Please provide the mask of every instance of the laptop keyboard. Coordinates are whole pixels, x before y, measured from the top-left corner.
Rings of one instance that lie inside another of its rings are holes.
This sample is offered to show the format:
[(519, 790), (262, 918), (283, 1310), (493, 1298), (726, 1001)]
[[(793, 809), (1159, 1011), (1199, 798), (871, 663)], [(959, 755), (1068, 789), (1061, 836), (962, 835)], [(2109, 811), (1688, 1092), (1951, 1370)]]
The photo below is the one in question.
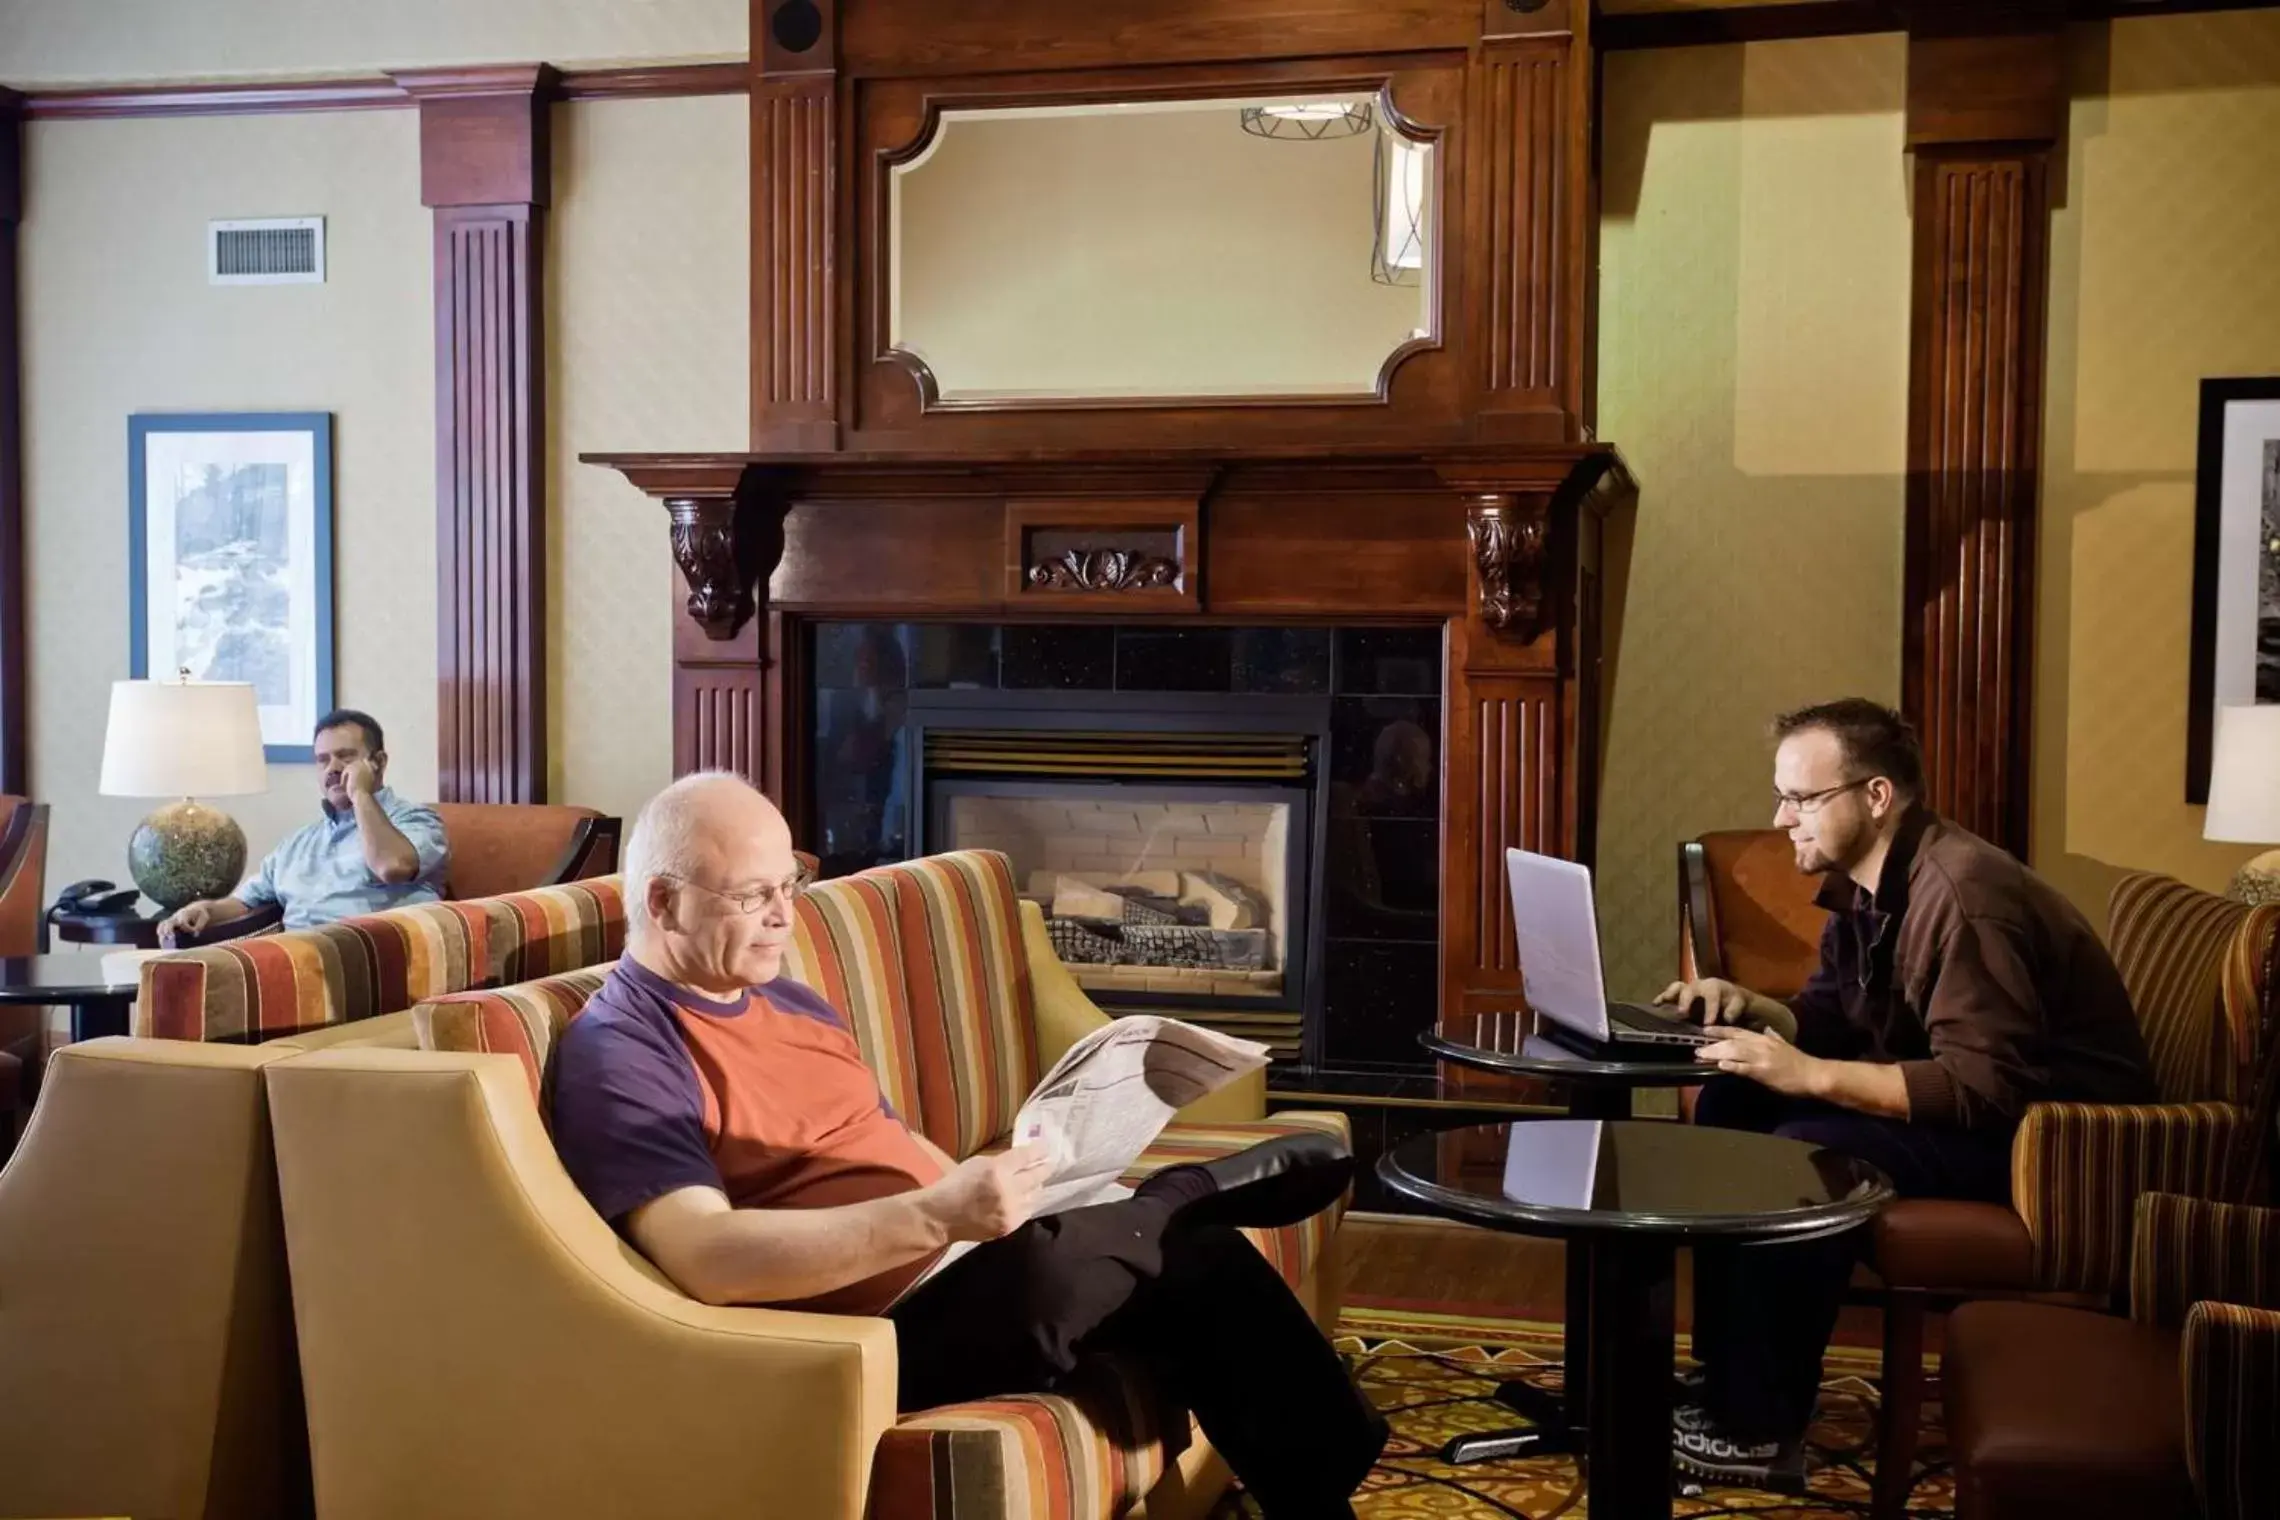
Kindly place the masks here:
[(1676, 1018), (1661, 1009), (1630, 1003), (1610, 1003), (1610, 1032), (1615, 1039), (1639, 1042), (1696, 1045), (1713, 1042), (1722, 1036), (1706, 1031), (1700, 1026)]

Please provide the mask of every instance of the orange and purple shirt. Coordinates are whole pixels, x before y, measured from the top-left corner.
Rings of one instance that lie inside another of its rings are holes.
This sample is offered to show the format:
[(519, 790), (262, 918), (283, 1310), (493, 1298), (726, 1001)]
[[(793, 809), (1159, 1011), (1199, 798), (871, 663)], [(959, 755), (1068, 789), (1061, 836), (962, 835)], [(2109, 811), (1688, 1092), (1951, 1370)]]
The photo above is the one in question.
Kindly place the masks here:
[[(622, 1230), (626, 1217), (650, 1201), (687, 1187), (717, 1188), (738, 1209), (820, 1208), (860, 1203), (921, 1188), (941, 1178), (944, 1169), (888, 1104), (844, 1021), (816, 991), (783, 977), (730, 1002), (716, 1002), (677, 986), (627, 956), (566, 1030), (555, 1058), (551, 1116), (555, 1143), (569, 1173), (598, 1212)], [(930, 1256), (795, 1306), (827, 1312), (878, 1314), (933, 1263)]]

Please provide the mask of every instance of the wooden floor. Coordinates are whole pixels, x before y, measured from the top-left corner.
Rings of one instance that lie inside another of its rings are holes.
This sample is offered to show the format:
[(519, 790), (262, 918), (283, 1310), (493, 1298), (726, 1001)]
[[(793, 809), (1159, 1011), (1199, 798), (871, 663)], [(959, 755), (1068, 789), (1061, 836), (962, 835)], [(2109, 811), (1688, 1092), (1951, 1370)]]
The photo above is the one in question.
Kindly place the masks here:
[[(1375, 1214), (1348, 1216), (1341, 1237), (1347, 1270), (1346, 1301), (1558, 1323), (1564, 1318), (1564, 1255), (1561, 1243), (1431, 1219)], [(1880, 1343), (1880, 1318), (1873, 1307), (1849, 1304), (1843, 1311), (1835, 1339), (1847, 1346), (1874, 1347)], [(1690, 1258), (1680, 1253), (1677, 1319), (1681, 1331), (1691, 1322)], [(1937, 1323), (1926, 1328), (1936, 1350)]]

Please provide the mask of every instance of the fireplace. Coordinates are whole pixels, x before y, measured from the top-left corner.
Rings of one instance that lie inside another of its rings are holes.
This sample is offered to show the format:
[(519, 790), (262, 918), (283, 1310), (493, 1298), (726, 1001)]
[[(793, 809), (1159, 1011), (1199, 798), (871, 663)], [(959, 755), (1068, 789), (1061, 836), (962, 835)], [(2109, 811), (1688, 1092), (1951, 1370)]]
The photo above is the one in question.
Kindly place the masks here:
[(1112, 1012), (1158, 1010), (1270, 1044), (1281, 1066), (1354, 1071), (1424, 1070), (1416, 1035), (1435, 1019), (1440, 968), (1439, 846), (1442, 631), (1438, 628), (1166, 628), (1152, 625), (821, 622), (811, 625), (813, 814), (808, 826), (829, 875), (951, 848), (995, 848), (1012, 860), (1018, 891), (1040, 905), (1062, 959), (1096, 1002)]

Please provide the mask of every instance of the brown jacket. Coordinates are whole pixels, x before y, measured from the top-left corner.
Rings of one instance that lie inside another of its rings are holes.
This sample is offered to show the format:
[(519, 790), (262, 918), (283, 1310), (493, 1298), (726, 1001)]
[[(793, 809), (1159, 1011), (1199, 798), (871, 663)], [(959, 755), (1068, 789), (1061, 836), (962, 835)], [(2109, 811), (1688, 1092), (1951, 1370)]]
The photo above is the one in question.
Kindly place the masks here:
[(1905, 815), (1872, 896), (1840, 872), (1826, 877), (1818, 900), (1833, 913), (1822, 934), (1820, 966), (1790, 1006), (1799, 1019), (1799, 1045), (1811, 1054), (1900, 1065), (1914, 1123), (1990, 1131), (2008, 1130), (2034, 1101), (2146, 1102), (2157, 1096), (2143, 1036), (2117, 969), (2092, 927), (2068, 900), (2009, 854), (1918, 806)]

